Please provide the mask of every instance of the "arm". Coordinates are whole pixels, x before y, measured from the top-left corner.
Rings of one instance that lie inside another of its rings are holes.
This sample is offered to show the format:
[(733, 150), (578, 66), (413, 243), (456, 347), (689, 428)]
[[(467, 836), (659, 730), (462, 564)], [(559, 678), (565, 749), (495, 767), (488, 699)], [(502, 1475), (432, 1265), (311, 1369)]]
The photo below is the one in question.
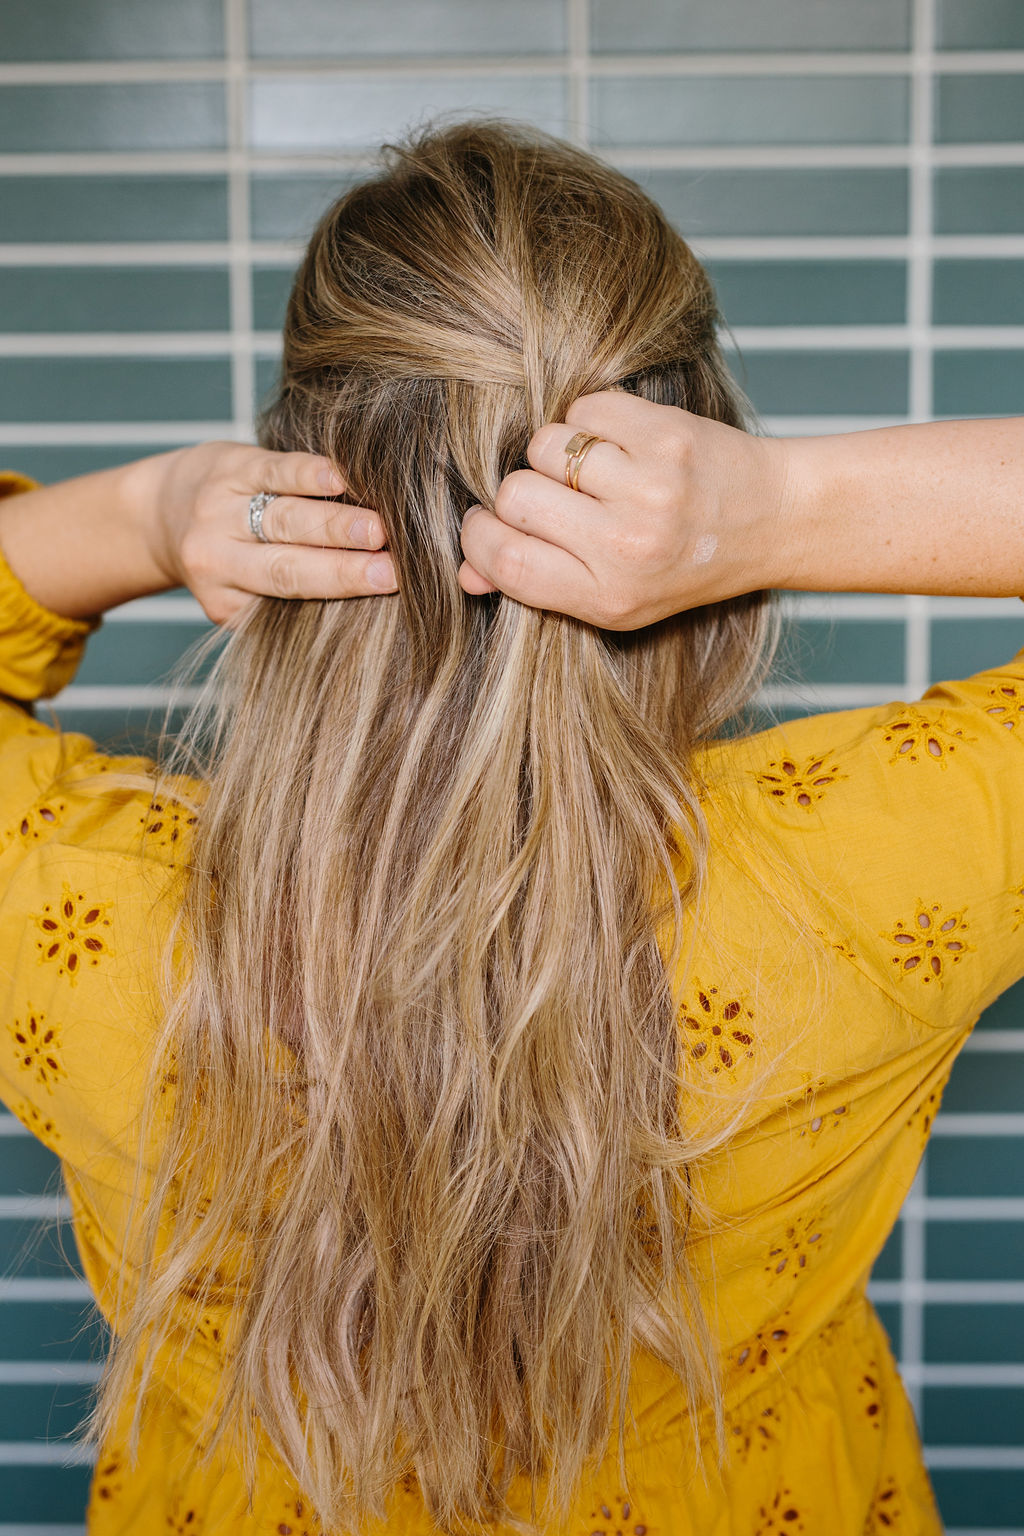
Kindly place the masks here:
[[(498, 589), (533, 605), (562, 611), (609, 628), (634, 629), (681, 610), (763, 588), (999, 595), (1024, 594), (1024, 418), (936, 423), (821, 437), (770, 440), (617, 391), (585, 397), (570, 407), (566, 423), (545, 425), (532, 439), (528, 455), (532, 469), (515, 472), (502, 483), (493, 512), (475, 508), (464, 524), (462, 584), (472, 594)], [(583, 464), (578, 493), (564, 485), (566, 441), (580, 429), (600, 436)]]
[[(308, 454), (278, 454), (240, 444), (214, 443), (179, 450), (14, 496), (0, 503), (0, 548), (27, 592), (44, 608), (69, 618), (89, 618), (130, 599), (185, 584), (194, 592), (210, 618), (219, 623), (235, 620), (255, 595), (303, 598), (332, 598), (394, 590), (389, 557), (353, 551), (375, 551), (384, 543), (379, 522), (367, 510), (318, 499), (344, 491), (345, 484), (324, 459)], [(279, 495), (267, 509), (263, 527), (271, 543), (259, 543), (248, 529), (248, 500), (261, 489)], [(383, 579), (375, 579), (374, 561), (385, 560)]]

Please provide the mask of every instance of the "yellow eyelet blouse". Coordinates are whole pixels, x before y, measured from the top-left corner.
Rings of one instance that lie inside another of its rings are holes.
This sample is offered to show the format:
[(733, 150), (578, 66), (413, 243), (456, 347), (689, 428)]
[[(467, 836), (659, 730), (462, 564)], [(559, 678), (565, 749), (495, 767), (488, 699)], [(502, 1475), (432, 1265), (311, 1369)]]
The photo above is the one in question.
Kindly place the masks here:
[[(861, 1536), (872, 1533), (930, 1536), (941, 1531), (914, 1421), (886, 1336), (865, 1291), (869, 1273), (909, 1191), (949, 1070), (980, 1012), (1024, 972), (1024, 651), (1003, 666), (931, 689), (922, 700), (807, 718), (709, 749), (705, 768), (712, 855), (704, 918), (691, 960), (680, 1027), (695, 1122), (730, 1113), (759, 1084), (728, 1150), (699, 1170), (702, 1193), (721, 1220), (694, 1240), (694, 1264), (715, 1266), (704, 1302), (722, 1350), (729, 1457), (720, 1469), (709, 1451), (696, 1469), (692, 1431), (668, 1373), (648, 1354), (636, 1357), (624, 1483), (612, 1448), (582, 1487), (565, 1536)], [(125, 1206), (134, 1179), (138, 1096), (156, 1025), (155, 976), (176, 874), (187, 857), (189, 818), (153, 815), (146, 795), (103, 788), (113, 762), (79, 734), (61, 737), (23, 708), (71, 681), (90, 627), (42, 609), (0, 562), (0, 1097), (61, 1158), (82, 1264), (101, 1308), (110, 1315)], [(98, 1458), (87, 1515), (90, 1536), (170, 1532), (312, 1536), (320, 1531), (302, 1494), (265, 1448), (251, 1506), (230, 1455), (201, 1470), (193, 1461), (193, 1429), (218, 1373), (219, 1330), (190, 1324), (183, 1309), (175, 1359), (165, 1359), (134, 1466), (116, 1435)], [(397, 1487), (388, 1532), (425, 1533), (431, 1529), (412, 1473)]]

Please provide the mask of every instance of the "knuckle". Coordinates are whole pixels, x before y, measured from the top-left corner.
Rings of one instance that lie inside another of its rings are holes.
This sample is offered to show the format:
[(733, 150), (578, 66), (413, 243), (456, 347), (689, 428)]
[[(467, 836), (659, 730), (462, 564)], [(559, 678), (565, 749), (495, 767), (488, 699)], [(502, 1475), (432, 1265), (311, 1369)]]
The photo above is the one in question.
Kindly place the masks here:
[(517, 470), (511, 472), (501, 483), (495, 496), (494, 507), (495, 514), (504, 520), (508, 520), (515, 507), (521, 505), (524, 489), (524, 481), (527, 471)]
[(273, 549), (270, 553), (268, 577), (272, 595), (282, 598), (290, 598), (297, 595), (297, 580), (294, 560), (289, 550), (284, 547)]
[(491, 576), (495, 583), (504, 590), (513, 590), (519, 587), (526, 572), (526, 560), (525, 549), (517, 542), (504, 542), (495, 549), (491, 562)]

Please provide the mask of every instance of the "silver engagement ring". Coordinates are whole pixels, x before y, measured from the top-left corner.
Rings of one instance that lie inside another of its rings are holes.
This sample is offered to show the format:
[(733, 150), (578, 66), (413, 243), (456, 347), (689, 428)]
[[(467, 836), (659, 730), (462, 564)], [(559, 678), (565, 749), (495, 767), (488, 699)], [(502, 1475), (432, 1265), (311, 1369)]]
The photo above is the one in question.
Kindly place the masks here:
[(271, 542), (264, 533), (262, 527), (264, 515), (268, 505), (277, 498), (276, 493), (260, 492), (252, 497), (249, 504), (248, 521), (251, 533), (262, 542)]

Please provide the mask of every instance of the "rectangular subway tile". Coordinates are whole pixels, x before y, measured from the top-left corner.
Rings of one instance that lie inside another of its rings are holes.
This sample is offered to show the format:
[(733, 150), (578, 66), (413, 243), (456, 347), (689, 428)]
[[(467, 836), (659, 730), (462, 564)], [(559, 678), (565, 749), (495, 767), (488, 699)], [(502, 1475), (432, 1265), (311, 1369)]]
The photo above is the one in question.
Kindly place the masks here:
[(978, 1031), (984, 1032), (1005, 1029), (1024, 1029), (1024, 980), (1016, 983), (999, 996), (985, 1011), (976, 1027)]
[[(11, 1218), (0, 1219), (0, 1276), (22, 1280), (39, 1279), (72, 1279), (81, 1272), (70, 1220), (46, 1220)], [(0, 1312), (10, 1303), (0, 1300)], [(58, 1192), (56, 1187), (49, 1193)]]
[(45, 1384), (22, 1383), (15, 1389), (7, 1388), (0, 1391), (0, 1441), (53, 1440), (70, 1435), (82, 1421), (93, 1401), (89, 1386), (73, 1383)]
[(211, 625), (201, 617), (194, 622), (177, 622), (170, 624), (156, 620), (143, 620), (105, 625), (90, 638), (83, 663), (76, 677), (76, 683), (86, 686), (101, 684), (136, 686), (166, 683), (171, 670), (180, 660), (187, 648), (210, 632)]
[(1024, 138), (1024, 74), (985, 74), (941, 74), (935, 81), (936, 103), (935, 139), (939, 143), (1011, 143)]
[(517, 0), (513, 6), (505, 0), (449, 0), (443, 4), (424, 4), (422, 0), (390, 0), (383, 6), (376, 0), (347, 0), (342, 8), (333, 0), (294, 0), (286, 8), (276, 0), (249, 0), (251, 52), (255, 58), (345, 59), (402, 56), (542, 55), (562, 52), (566, 46), (566, 8), (549, 0)]
[(1012, 1281), (1020, 1278), (1024, 1262), (1024, 1222), (1000, 1221), (938, 1221), (927, 1224), (925, 1235), (926, 1271), (929, 1280), (970, 1281)]
[(255, 76), (250, 85), (251, 140), (253, 149), (265, 151), (344, 150), (374, 147), (442, 115), (494, 115), (528, 121), (551, 132), (565, 134), (569, 125), (564, 77), (520, 74), (480, 77), (451, 74), (418, 79), (402, 75), (388, 76), (352, 76), (342, 83), (328, 76)]
[(939, 49), (970, 50), (1024, 49), (1024, 7), (1019, 0), (939, 0), (936, 20), (937, 42)]
[(72, 357), (57, 358), (7, 357), (0, 372), (0, 418), (12, 422), (66, 422), (225, 421), (232, 415), (230, 362), (225, 358), (190, 357)]
[(937, 1364), (955, 1363), (976, 1364), (1024, 1363), (1024, 1305), (999, 1302), (980, 1306), (969, 1303), (927, 1303), (924, 1308), (925, 1362)]
[(591, 44), (595, 53), (773, 51), (824, 51), (849, 48), (861, 51), (905, 50), (910, 44), (910, 0), (802, 0), (776, 0), (769, 6), (762, 0), (720, 0), (713, 6), (702, 0), (634, 0), (627, 6), (620, 0), (591, 0)]
[(280, 374), (279, 358), (257, 357), (255, 367), (255, 407), (258, 411), (266, 406), (276, 391)]
[[(940, 1136), (933, 1137), (929, 1145), (927, 1164), (927, 1189), (930, 1197), (1024, 1198), (1024, 1143), (1019, 1136)], [(1018, 1267), (1024, 1272), (1024, 1253)]]
[(1024, 1052), (989, 1052), (980, 1053), (963, 1053), (957, 1060), (943, 1097), (943, 1110), (952, 1113), (976, 1112), (980, 1109), (996, 1113), (1019, 1113), (1024, 1102)]
[(971, 1531), (991, 1530), (994, 1536), (1019, 1536), (1021, 1513), (1024, 1508), (1024, 1469), (966, 1469), (936, 1468), (930, 1474), (944, 1528)]
[(905, 142), (908, 131), (908, 83), (902, 76), (825, 75), (793, 75), (704, 77), (610, 76), (591, 81), (591, 111), (595, 143), (605, 146), (868, 144)]
[(0, 463), (6, 468), (13, 468), (45, 484), (106, 468), (113, 467), (184, 445), (184, 440), (178, 444), (131, 444), (33, 445), (0, 447)]
[(227, 234), (227, 178), (217, 175), (76, 175), (0, 176), (0, 206), (3, 210), (0, 242), (36, 243), (65, 242), (173, 242), (226, 240)]
[(188, 266), (100, 267), (4, 267), (0, 284), (0, 331), (32, 333), (65, 332), (227, 331), (230, 327), (229, 281), (227, 267)]
[(825, 416), (830, 415), (903, 415), (908, 409), (908, 356), (902, 351), (745, 351), (740, 358), (729, 356), (730, 369), (761, 415)]
[(805, 168), (631, 171), (686, 237), (699, 243), (701, 237), (903, 235), (908, 228), (908, 179), (906, 170), (891, 168)]
[(905, 626), (902, 620), (853, 619), (832, 621), (804, 619), (787, 624), (780, 663), (783, 674), (797, 686), (827, 684), (886, 683), (893, 685), (894, 697), (902, 686), (905, 670)]
[(225, 88), (217, 81), (165, 81), (135, 82), (6, 85), (0, 95), (0, 153), (108, 151), (216, 150), (226, 145)]
[(365, 172), (297, 173), (293, 174), (259, 173), (253, 175), (250, 182), (250, 213), (252, 238), (259, 240), (306, 240), (317, 222), (329, 206), (348, 189), (371, 174), (369, 169)]
[(907, 263), (894, 260), (765, 260), (749, 261), (720, 259), (708, 264), (723, 315), (732, 326), (864, 324), (891, 324), (904, 322), (906, 313)]
[(897, 1222), (885, 1243), (872, 1269), (872, 1280), (898, 1280), (902, 1274), (902, 1247), (903, 1241), (901, 1224)]
[(176, 60), (220, 57), (224, 50), (222, 0), (173, 0), (173, 4), (126, 4), (122, 0), (3, 0), (3, 57), (5, 62), (99, 60)]
[(259, 266), (254, 269), (252, 275), (252, 297), (253, 313), (252, 322), (254, 329), (279, 331), (283, 325), (286, 306), (295, 273), (294, 265), (269, 267)]
[(898, 1303), (879, 1303), (875, 1305), (875, 1310), (888, 1336), (894, 1354), (898, 1357), (901, 1348), (902, 1326), (902, 1312)]
[(0, 1305), (0, 1361), (78, 1362), (102, 1360), (108, 1334), (99, 1313), (89, 1300), (67, 1300), (51, 1302), (9, 1300)]
[(935, 229), (938, 234), (1005, 234), (1024, 233), (1024, 167), (1010, 166), (946, 167), (936, 171), (934, 181)]
[(961, 678), (996, 667), (1009, 660), (1024, 646), (1024, 605), (1019, 619), (1011, 616), (963, 620), (933, 619), (931, 625), (931, 676), (937, 681)]
[(990, 1386), (926, 1386), (922, 1393), (922, 1432), (925, 1443), (930, 1446), (949, 1445), (1009, 1446), (1019, 1444), (1024, 1426), (1024, 1387)]
[[(164, 717), (164, 708), (129, 708), (112, 706), (96, 709), (84, 709), (71, 705), (60, 705), (56, 711), (63, 731), (83, 734), (98, 745), (104, 752), (114, 755), (155, 757)], [(170, 728), (172, 734), (181, 730), (186, 711), (180, 710), (171, 717)], [(39, 716), (49, 722), (49, 715), (41, 711)]]
[(940, 258), (935, 262), (933, 272), (933, 322), (939, 325), (1024, 325), (1024, 260)]
[(1024, 413), (1024, 349), (999, 348), (986, 350), (978, 349), (936, 350), (933, 361), (933, 411), (936, 416), (1006, 416)]
[(68, 1531), (71, 1536), (81, 1528), (91, 1477), (91, 1467), (87, 1465), (61, 1466), (11, 1465), (0, 1465), (0, 1505), (5, 1522), (34, 1522), (17, 1528), (30, 1536), (36, 1522), (46, 1522), (51, 1532), (55, 1523), (76, 1522)]
[[(41, 1195), (60, 1190), (60, 1163), (55, 1154), (34, 1136), (26, 1135), (22, 1137), (5, 1137), (3, 1141), (3, 1155), (0, 1159), (0, 1196), (23, 1195)], [(16, 1013), (12, 1016), (16, 1022), (22, 1016)]]

